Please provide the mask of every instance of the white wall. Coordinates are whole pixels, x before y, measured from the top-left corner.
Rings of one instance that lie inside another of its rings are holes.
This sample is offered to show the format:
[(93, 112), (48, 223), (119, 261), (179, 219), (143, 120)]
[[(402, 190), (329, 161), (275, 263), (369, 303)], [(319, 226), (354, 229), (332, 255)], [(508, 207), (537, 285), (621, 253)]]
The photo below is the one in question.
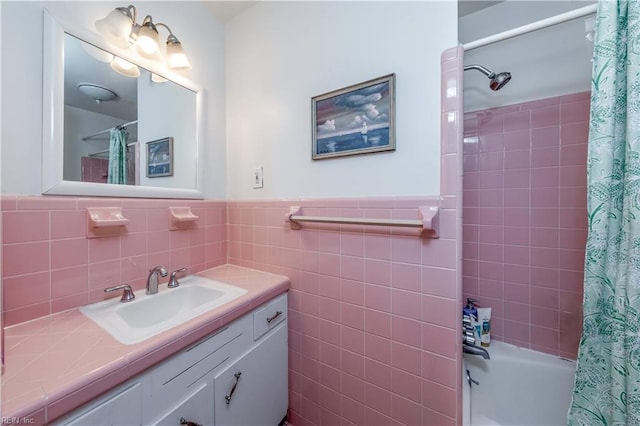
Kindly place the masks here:
[[(195, 188), (197, 179), (196, 155), (197, 151), (196, 118), (196, 107), (195, 94), (178, 85), (169, 82), (159, 83), (152, 82), (148, 72), (144, 71), (143, 76), (138, 83), (138, 102), (149, 106), (139, 112), (138, 119), (138, 128), (140, 156), (140, 179), (141, 185), (147, 186), (181, 188)], [(168, 177), (147, 178), (147, 142), (173, 137), (173, 175)]]
[[(2, 194), (41, 194), (42, 104), (42, 43), (43, 8), (47, 8), (57, 17), (94, 32), (93, 23), (104, 16), (116, 7), (127, 5), (120, 2), (21, 2), (1, 1), (1, 61), (2, 65), (1, 86), (2, 98), (1, 102), (2, 126), (1, 134), (2, 154)], [(202, 162), (205, 176), (204, 193), (206, 198), (226, 198), (225, 97), (225, 60), (224, 27), (202, 2), (144, 2), (136, 3), (140, 20), (147, 14), (151, 14), (156, 22), (166, 22), (181, 41), (193, 66), (189, 78), (197, 85), (204, 88), (205, 122), (205, 157)]]
[[(593, 44), (585, 39), (585, 18), (581, 18), (466, 52), (464, 60), (465, 65), (480, 64), (495, 72), (510, 71), (513, 79), (500, 90), (495, 92), (489, 89), (489, 79), (477, 71), (465, 71), (464, 76), (464, 111), (472, 111), (590, 90)], [(472, 41), (594, 3), (593, 1), (526, 1), (510, 0), (463, 17), (459, 21), (459, 37), (462, 43)]]
[(122, 119), (70, 106), (65, 105), (65, 117), (64, 124), (65, 128), (64, 137), (64, 144), (65, 148), (64, 157), (64, 171), (63, 176), (65, 180), (78, 181), (82, 181), (81, 164), (81, 158), (89, 154), (109, 149), (109, 132), (98, 137), (83, 142), (82, 138), (95, 133), (97, 129), (107, 129), (111, 127), (122, 123)]
[[(439, 193), (440, 152), (440, 54), (457, 43), (457, 6), (455, 2), (389, 2), (260, 2), (227, 24), (227, 126), (228, 198), (233, 199), (264, 199), (298, 197), (388, 196), (432, 195)], [(383, 75), (396, 72), (396, 151), (313, 161), (311, 157), (311, 97)], [(252, 190), (253, 169), (257, 166), (264, 166), (264, 189)]]

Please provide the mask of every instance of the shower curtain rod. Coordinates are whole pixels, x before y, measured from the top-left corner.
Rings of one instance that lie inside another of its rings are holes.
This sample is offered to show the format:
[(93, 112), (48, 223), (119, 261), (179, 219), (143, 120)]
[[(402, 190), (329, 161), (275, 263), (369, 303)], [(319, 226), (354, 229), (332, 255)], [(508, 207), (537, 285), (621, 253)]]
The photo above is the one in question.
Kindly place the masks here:
[(541, 29), (593, 14), (597, 12), (597, 4), (593, 4), (541, 20), (499, 33), (483, 38), (463, 44), (462, 46), (465, 52), (471, 50), (501, 41)]
[(137, 124), (139, 120), (136, 120), (124, 123), (123, 123), (93, 134), (88, 136), (83, 137), (82, 140), (84, 141), (99, 135), (110, 132), (113, 129), (122, 128), (133, 124)]
[[(93, 157), (104, 154), (109, 153), (109, 152), (108, 148), (107, 150), (104, 150), (88, 154), (86, 155), (89, 157)], [(127, 144), (127, 148), (129, 148), (138, 144), (138, 142), (132, 142)]]

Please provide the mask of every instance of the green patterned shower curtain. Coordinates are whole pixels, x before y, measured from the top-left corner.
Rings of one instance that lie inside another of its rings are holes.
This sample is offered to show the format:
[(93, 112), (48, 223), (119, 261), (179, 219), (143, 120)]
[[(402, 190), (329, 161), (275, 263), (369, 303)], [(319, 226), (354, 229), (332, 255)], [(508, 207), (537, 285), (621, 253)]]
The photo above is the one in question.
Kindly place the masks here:
[(113, 128), (110, 132), (109, 160), (108, 164), (107, 183), (118, 184), (127, 184), (127, 144), (128, 134), (125, 129), (117, 129)]
[(568, 415), (568, 424), (572, 426), (615, 425), (640, 425), (640, 6), (638, 1), (599, 0), (594, 47), (588, 162), (588, 216), (589, 226), (585, 261), (583, 334), (580, 343), (576, 375), (571, 405)]

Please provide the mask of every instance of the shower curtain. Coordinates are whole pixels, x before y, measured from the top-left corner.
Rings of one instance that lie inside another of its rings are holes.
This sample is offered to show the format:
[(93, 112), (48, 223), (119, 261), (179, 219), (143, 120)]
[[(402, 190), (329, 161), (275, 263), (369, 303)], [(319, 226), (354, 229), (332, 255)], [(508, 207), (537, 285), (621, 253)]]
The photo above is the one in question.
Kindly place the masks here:
[(640, 6), (638, 1), (600, 0), (598, 6), (593, 66), (588, 163), (588, 213), (589, 227), (585, 260), (583, 333), (580, 343), (574, 390), (568, 416), (568, 425), (640, 425)]
[(109, 159), (107, 183), (116, 184), (127, 184), (127, 144), (128, 134), (125, 129), (111, 129), (110, 134)]

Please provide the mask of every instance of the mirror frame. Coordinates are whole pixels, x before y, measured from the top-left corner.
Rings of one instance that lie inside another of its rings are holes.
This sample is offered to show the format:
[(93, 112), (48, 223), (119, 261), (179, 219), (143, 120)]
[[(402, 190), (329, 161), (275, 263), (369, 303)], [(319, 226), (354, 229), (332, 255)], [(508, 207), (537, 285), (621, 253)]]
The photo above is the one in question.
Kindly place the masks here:
[[(60, 20), (45, 9), (43, 23), (43, 122), (42, 145), (42, 194), (55, 195), (155, 198), (203, 199), (203, 167), (202, 162), (204, 157), (203, 136), (203, 90), (182, 76), (159, 70), (157, 64), (134, 56), (125, 50), (107, 46), (106, 42), (95, 33), (76, 28)], [(174, 82), (196, 93), (196, 187), (192, 189), (175, 188), (69, 181), (63, 179), (64, 126), (64, 38), (65, 33), (85, 41)]]

